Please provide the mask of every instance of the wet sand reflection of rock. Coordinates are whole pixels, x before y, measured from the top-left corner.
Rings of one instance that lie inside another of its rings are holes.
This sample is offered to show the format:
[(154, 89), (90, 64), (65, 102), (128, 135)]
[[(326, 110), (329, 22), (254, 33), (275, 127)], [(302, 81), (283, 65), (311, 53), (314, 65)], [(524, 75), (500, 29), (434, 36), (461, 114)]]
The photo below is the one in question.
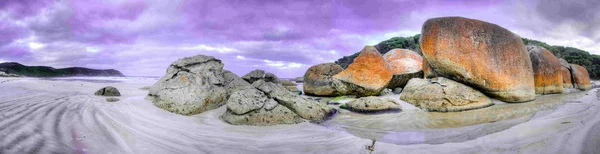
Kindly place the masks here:
[(506, 103), (495, 100), (495, 105), (487, 108), (458, 112), (427, 112), (420, 110), (406, 110), (400, 113), (394, 114), (368, 115), (362, 115), (350, 112), (346, 112), (335, 117), (322, 125), (333, 129), (345, 131), (362, 138), (371, 138), (382, 142), (398, 144), (438, 144), (450, 142), (461, 142), (478, 138), (479, 137), (504, 130), (521, 123), (526, 122), (533, 118), (552, 113), (554, 109), (570, 101), (585, 95), (586, 92), (572, 92), (574, 93), (538, 96), (536, 100), (524, 103)]

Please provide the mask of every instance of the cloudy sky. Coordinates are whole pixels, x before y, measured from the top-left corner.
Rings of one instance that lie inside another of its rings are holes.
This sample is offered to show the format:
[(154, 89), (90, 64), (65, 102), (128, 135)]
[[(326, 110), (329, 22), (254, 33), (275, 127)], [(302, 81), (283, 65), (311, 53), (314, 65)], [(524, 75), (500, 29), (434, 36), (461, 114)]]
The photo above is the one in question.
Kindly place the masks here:
[(395, 36), (410, 36), (420, 33), (422, 24), (429, 18), (448, 16), (460, 16), (477, 19), (497, 24), (525, 37), (543, 41), (550, 44), (577, 47), (600, 55), (600, 0), (535, 0), (489, 1), (479, 0), (457, 1), (427, 0), (315, 0), (311, 1), (287, 0), (151, 0), (147, 1), (125, 0), (79, 0), (75, 1), (49, 0), (0, 0), (0, 62), (14, 61), (29, 65), (46, 65), (60, 68), (78, 66), (102, 69), (114, 68), (130, 76), (162, 76), (170, 63), (180, 58), (200, 54), (215, 56), (223, 61), (225, 68), (241, 75), (255, 69), (263, 69), (282, 77), (302, 76), (310, 65), (334, 61), (340, 57), (357, 52), (365, 45), (372, 45)]

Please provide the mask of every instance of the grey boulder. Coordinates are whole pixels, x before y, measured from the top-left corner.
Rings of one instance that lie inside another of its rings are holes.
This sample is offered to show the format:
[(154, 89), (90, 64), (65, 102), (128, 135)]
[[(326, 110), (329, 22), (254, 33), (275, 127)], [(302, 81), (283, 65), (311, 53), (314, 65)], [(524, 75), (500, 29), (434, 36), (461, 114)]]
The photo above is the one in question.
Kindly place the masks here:
[(439, 78), (427, 79), (412, 78), (407, 84), (400, 95), (400, 99), (404, 101), (426, 110), (431, 111), (447, 112), (483, 108), (493, 105), (492, 101), (484, 94), (472, 88), (457, 82), (441, 77), (437, 77)]
[(94, 94), (98, 96), (121, 96), (121, 95), (117, 88), (111, 86), (107, 86), (107, 87), (102, 88), (95, 92)]
[(197, 55), (198, 56), (188, 57), (178, 60), (170, 65), (165, 75), (149, 89), (149, 97), (153, 99), (153, 104), (158, 107), (177, 114), (186, 115), (193, 115), (217, 108), (225, 104), (227, 97), (227, 91), (225, 87), (225, 80), (223, 76), (223, 65), (221, 61), (211, 56)]
[(373, 113), (401, 111), (401, 105), (393, 99), (391, 98), (383, 98), (372, 96), (368, 96), (370, 97), (363, 97), (346, 103), (340, 106), (340, 108), (347, 109), (354, 112), (365, 113)]
[(304, 119), (309, 120), (313, 122), (322, 122), (327, 120), (337, 112), (336, 110), (327, 106), (316, 101), (305, 98), (298, 95), (290, 92), (282, 86), (271, 82), (266, 82), (262, 80), (259, 80), (253, 83), (254, 87), (263, 92), (269, 97), (275, 99), (279, 104), (284, 106), (291, 110), (298, 115)]
[(250, 83), (253, 83), (259, 80), (263, 80), (267, 82), (280, 83), (279, 78), (277, 78), (274, 74), (266, 72), (263, 70), (262, 70), (257, 69), (250, 72), (243, 76), (242, 75), (242, 79), (243, 79)]

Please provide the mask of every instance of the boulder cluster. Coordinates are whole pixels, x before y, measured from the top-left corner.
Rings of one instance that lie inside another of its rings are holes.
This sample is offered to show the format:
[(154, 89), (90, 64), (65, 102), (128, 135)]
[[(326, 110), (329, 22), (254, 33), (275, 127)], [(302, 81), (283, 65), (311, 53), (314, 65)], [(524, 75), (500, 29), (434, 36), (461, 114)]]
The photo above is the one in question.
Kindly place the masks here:
[(224, 70), (221, 61), (211, 56), (198, 55), (196, 56), (183, 58), (171, 64), (168, 69), (166, 74), (149, 89), (149, 97), (155, 106), (174, 113), (184, 115), (194, 115), (226, 105), (227, 110), (221, 117), (225, 122), (236, 125), (257, 125), (261, 126), (281, 124), (293, 124), (305, 121), (320, 122), (326, 120), (337, 112), (336, 110), (313, 100), (304, 98), (285, 87), (294, 86), (277, 78), (274, 74), (259, 70), (254, 70), (243, 76), (241, 78), (230, 71)]
[(293, 124), (305, 121), (320, 122), (327, 120), (338, 111), (322, 103), (303, 97), (295, 82), (303, 82), (303, 90), (306, 95), (331, 97), (353, 95), (361, 98), (342, 104), (341, 108), (356, 112), (367, 113), (402, 110), (400, 104), (389, 97), (394, 94), (399, 94), (399, 99), (428, 111), (451, 112), (482, 108), (494, 105), (492, 98), (507, 102), (526, 102), (536, 99), (536, 94), (551, 94), (562, 93), (564, 88), (591, 89), (589, 74), (584, 67), (566, 62), (542, 47), (524, 44), (520, 37), (506, 29), (492, 23), (460, 17), (443, 17), (426, 20), (422, 28), (420, 40), (420, 52), (403, 49), (393, 49), (383, 55), (373, 46), (365, 46), (351, 64), (345, 69), (334, 63), (324, 63), (310, 67), (303, 76), (290, 81), (280, 79), (273, 74), (260, 70), (254, 70), (241, 77), (223, 69), (221, 61), (210, 56), (200, 55), (181, 59), (171, 64), (166, 74), (148, 91), (154, 105), (174, 113), (185, 115), (193, 115), (226, 105), (227, 110), (221, 117), (225, 122), (236, 125), (260, 125)]
[(489, 97), (510, 103), (515, 102), (525, 102), (534, 100), (537, 94), (551, 94), (562, 93), (564, 88), (577, 88), (583, 90), (587, 90), (591, 88), (589, 76), (584, 68), (557, 58), (550, 52), (542, 47), (536, 46), (526, 46), (519, 36), (500, 26), (482, 21), (459, 17), (443, 17), (430, 19), (425, 22), (422, 29), (420, 40), (421, 53), (405, 49), (393, 49), (383, 55), (371, 46), (366, 46), (355, 60), (343, 71), (339, 65), (331, 63), (315, 65), (310, 68), (304, 76), (304, 85), (305, 93), (309, 95), (326, 96), (353, 95), (362, 97), (379, 95), (385, 92), (385, 88), (393, 89), (393, 93), (400, 93), (400, 99), (424, 109), (431, 111), (459, 111), (480, 108), (494, 105)]

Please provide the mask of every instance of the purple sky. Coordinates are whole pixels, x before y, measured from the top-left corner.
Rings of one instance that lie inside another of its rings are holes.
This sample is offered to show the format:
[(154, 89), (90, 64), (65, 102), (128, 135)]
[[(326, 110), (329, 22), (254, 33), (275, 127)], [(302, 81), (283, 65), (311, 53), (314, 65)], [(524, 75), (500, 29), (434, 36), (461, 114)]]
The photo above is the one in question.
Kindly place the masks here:
[(0, 0), (0, 62), (14, 61), (29, 65), (43, 65), (57, 67), (79, 66), (102, 69), (115, 68), (130, 76), (162, 76), (170, 63), (180, 58), (200, 54), (215, 56), (223, 61), (225, 68), (241, 76), (254, 69), (262, 69), (282, 77), (293, 77), (302, 76), (308, 67), (319, 63), (332, 62), (341, 57), (361, 50), (364, 45), (372, 45), (395, 36), (411, 36), (419, 33), (423, 22), (429, 18), (445, 16), (461, 16), (491, 22), (506, 28), (521, 36), (546, 42), (550, 44), (577, 47), (600, 55), (600, 4), (599, 0), (496, 1), (469, 0), (465, 1), (419, 0), (370, 0), (334, 1), (320, 0), (307, 1), (231, 0), (206, 0), (193, 1), (163, 0), (141, 1), (94, 0), (60, 1), (40, 0), (36, 1), (20, 0)]

